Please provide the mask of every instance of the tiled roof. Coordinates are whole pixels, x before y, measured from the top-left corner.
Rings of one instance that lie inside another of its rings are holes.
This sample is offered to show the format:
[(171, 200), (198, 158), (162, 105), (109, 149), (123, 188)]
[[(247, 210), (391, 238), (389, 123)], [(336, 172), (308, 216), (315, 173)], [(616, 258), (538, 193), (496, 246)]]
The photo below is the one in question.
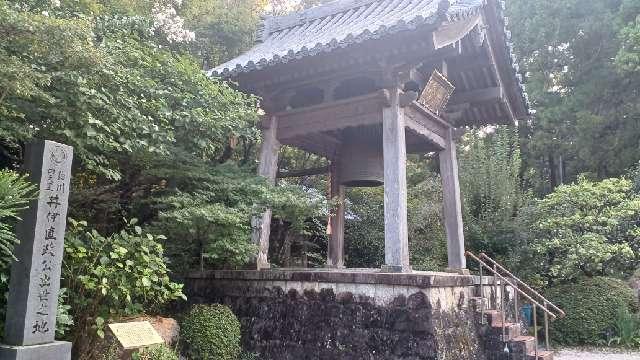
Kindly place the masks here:
[(338, 0), (328, 4), (285, 16), (265, 18), (258, 35), (260, 42), (240, 56), (216, 67), (209, 72), (210, 75), (231, 77), (243, 72), (247, 72), (321, 53), (344, 47), (371, 39), (375, 39), (404, 30), (409, 30), (425, 24), (433, 24), (439, 21), (453, 20), (465, 17), (478, 12), (485, 0)]

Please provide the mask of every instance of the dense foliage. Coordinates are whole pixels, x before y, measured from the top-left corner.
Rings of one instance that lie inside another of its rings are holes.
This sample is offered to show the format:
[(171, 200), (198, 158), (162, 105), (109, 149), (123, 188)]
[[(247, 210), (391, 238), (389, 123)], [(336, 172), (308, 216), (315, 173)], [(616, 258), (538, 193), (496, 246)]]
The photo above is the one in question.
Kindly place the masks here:
[(132, 356), (132, 360), (179, 360), (179, 356), (177, 352), (166, 345), (162, 344), (163, 345), (159, 345), (151, 346), (146, 348), (141, 351), (137, 352)]
[[(318, 210), (307, 205), (306, 194), (296, 188), (284, 187), (275, 192), (254, 176), (256, 144), (258, 140), (257, 119), (257, 99), (234, 90), (228, 84), (206, 77), (201, 65), (236, 54), (250, 42), (262, 2), (240, 2), (232, 9), (221, 5), (220, 1), (194, 0), (183, 3), (142, 1), (122, 2), (87, 1), (80, 4), (64, 1), (58, 6), (38, 1), (1, 1), (0, 33), (7, 34), (7, 41), (0, 44), (0, 62), (6, 64), (1, 75), (0, 126), (0, 158), (5, 167), (20, 165), (23, 143), (34, 137), (54, 139), (75, 146), (76, 159), (70, 215), (87, 221), (104, 235), (118, 232), (126, 225), (121, 218), (139, 218), (141, 226), (152, 225), (155, 231), (166, 233), (169, 254), (188, 255), (196, 248), (195, 259), (206, 257), (208, 266), (227, 266), (244, 263), (256, 249), (248, 243), (249, 219), (262, 206), (270, 205), (279, 208), (277, 214), (296, 224), (295, 231), (304, 231), (304, 219)], [(176, 260), (180, 272), (198, 268), (201, 262)], [(197, 40), (184, 28), (185, 24), (193, 26)], [(277, 206), (284, 203), (294, 204), (289, 209)]]
[(21, 176), (14, 172), (0, 169), (0, 266), (6, 267), (13, 258), (13, 249), (18, 240), (15, 235), (14, 227), (16, 220), (19, 220), (20, 212), (26, 208), (30, 200), (35, 197), (37, 188), (27, 180), (26, 176)]
[(609, 179), (599, 182), (593, 182), (581, 177), (576, 184), (559, 186), (555, 192), (540, 200), (536, 200), (522, 215), (522, 231), (525, 237), (525, 262), (536, 266), (529, 269), (542, 278), (543, 283), (551, 283), (559, 281), (570, 281), (582, 276), (612, 276), (623, 277), (631, 275), (638, 265), (640, 258), (640, 195), (633, 192), (632, 181), (621, 179)]
[(640, 159), (640, 107), (638, 101), (640, 74), (637, 70), (638, 40), (637, 18), (640, 12), (637, 0), (595, 0), (591, 1), (573, 0), (562, 1), (548, 0), (510, 0), (507, 7), (511, 18), (510, 23), (516, 49), (522, 59), (521, 70), (527, 77), (527, 89), (537, 113), (531, 121), (521, 123), (523, 158), (529, 184), (539, 193), (549, 193), (559, 184), (572, 182), (582, 173), (589, 173), (600, 179), (619, 176)]
[[(249, 219), (260, 211), (267, 205), (271, 206), (276, 215), (290, 220), (299, 232), (305, 227), (304, 220), (322, 211), (325, 204), (324, 199), (312, 202), (301, 189), (291, 186), (280, 186), (274, 189), (269, 188), (264, 180), (254, 176), (244, 169), (231, 164), (221, 165), (206, 171), (195, 167), (176, 164), (174, 171), (184, 174), (179, 178), (175, 178), (175, 189), (156, 189), (152, 207), (157, 211), (157, 218), (152, 224), (154, 229), (172, 239), (181, 239), (181, 242), (167, 241), (168, 253), (177, 269), (183, 268), (190, 269), (208, 267), (224, 267), (243, 265), (256, 251), (255, 245), (249, 242), (251, 231)], [(179, 189), (189, 189), (188, 193)]]
[(522, 185), (521, 177), (522, 165), (518, 143), (518, 132), (512, 127), (498, 127), (472, 131), (463, 138), (459, 148), (460, 185), (463, 201), (465, 240), (470, 251), (484, 252), (501, 261), (509, 261), (518, 245), (514, 240), (517, 229), (515, 220), (526, 197)]
[(70, 336), (78, 353), (90, 359), (96, 334), (100, 337), (104, 337), (104, 328), (108, 319), (156, 311), (167, 302), (185, 297), (182, 293), (182, 285), (172, 282), (169, 278), (162, 247), (158, 240), (163, 236), (155, 236), (145, 232), (137, 225), (135, 220), (129, 221), (127, 227), (119, 232), (106, 237), (92, 229), (88, 229), (86, 222), (76, 222), (70, 218), (70, 226), (65, 239), (65, 257), (63, 263), (62, 285), (68, 289), (68, 300), (75, 325)]
[(181, 337), (186, 344), (188, 353), (193, 359), (210, 360), (236, 360), (240, 352), (240, 324), (238, 320), (231, 310), (225, 306), (217, 304), (211, 305), (195, 305), (185, 316), (181, 324)]
[(613, 336), (618, 312), (621, 308), (630, 311), (637, 311), (637, 299), (627, 285), (622, 281), (616, 279), (600, 277), (582, 278), (573, 283), (555, 286), (548, 289), (546, 293), (551, 301), (565, 311), (567, 316), (551, 323), (551, 334), (556, 342), (568, 345), (593, 344), (600, 344), (604, 343)]

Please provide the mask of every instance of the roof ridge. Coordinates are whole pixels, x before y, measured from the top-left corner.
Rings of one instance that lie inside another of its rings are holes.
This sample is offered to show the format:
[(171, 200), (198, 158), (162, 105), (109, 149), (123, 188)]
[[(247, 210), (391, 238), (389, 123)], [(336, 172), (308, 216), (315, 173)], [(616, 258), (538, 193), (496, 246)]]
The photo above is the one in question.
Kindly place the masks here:
[(311, 21), (333, 15), (376, 2), (381, 2), (386, 0), (335, 0), (328, 3), (285, 15), (277, 16), (268, 16), (264, 17), (259, 30), (264, 38), (274, 32), (299, 25), (303, 23)]

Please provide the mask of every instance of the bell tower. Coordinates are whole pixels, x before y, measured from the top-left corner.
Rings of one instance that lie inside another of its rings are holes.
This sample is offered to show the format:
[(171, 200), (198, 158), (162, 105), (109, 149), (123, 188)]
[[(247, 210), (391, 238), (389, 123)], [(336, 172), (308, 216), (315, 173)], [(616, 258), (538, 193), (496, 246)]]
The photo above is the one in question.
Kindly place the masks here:
[[(292, 146), (327, 159), (330, 163), (331, 195), (338, 205), (334, 216), (330, 219), (332, 231), (328, 246), (327, 267), (344, 268), (344, 196), (346, 187), (384, 186), (385, 257), (384, 272), (410, 272), (407, 221), (407, 193), (406, 164), (407, 154), (438, 154), (443, 188), (443, 215), (447, 238), (449, 271), (461, 272), (466, 268), (461, 198), (458, 177), (456, 142), (465, 127), (492, 124), (510, 124), (528, 115), (526, 99), (512, 62), (507, 32), (496, 10), (502, 7), (496, 0), (418, 0), (397, 3), (383, 0), (340, 0), (286, 16), (266, 18), (262, 25), (258, 43), (249, 51), (212, 70), (211, 75), (234, 80), (242, 90), (260, 95), (266, 115), (261, 123), (263, 136), (258, 173), (274, 183), (277, 175), (278, 151), (282, 145)], [(260, 248), (255, 263), (256, 270), (269, 268), (268, 256), (271, 210), (252, 220), (253, 240)]]

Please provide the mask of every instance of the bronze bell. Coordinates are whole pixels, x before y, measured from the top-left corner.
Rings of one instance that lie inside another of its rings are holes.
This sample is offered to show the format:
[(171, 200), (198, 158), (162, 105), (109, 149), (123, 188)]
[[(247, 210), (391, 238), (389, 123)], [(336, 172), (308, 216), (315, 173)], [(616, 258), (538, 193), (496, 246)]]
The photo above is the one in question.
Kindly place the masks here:
[(381, 136), (370, 136), (366, 131), (358, 133), (355, 131), (348, 131), (343, 138), (343, 143), (340, 149), (340, 158), (339, 165), (340, 183), (345, 186), (352, 187), (374, 187), (383, 185), (384, 181), (384, 164), (382, 142)]

